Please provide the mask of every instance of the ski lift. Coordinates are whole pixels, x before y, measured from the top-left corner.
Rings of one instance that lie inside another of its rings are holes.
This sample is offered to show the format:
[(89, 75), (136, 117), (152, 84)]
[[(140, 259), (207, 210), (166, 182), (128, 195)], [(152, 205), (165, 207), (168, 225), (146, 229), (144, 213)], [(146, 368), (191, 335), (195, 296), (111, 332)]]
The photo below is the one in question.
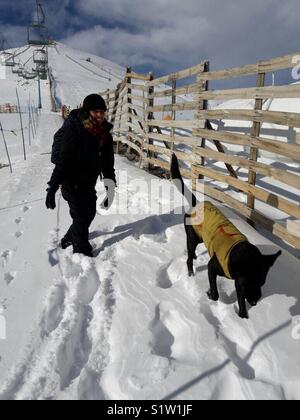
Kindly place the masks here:
[(23, 77), (28, 80), (33, 79), (37, 77), (37, 72), (35, 71), (31, 72), (27, 70), (25, 72), (24, 70)]
[(2, 52), (1, 55), (1, 64), (5, 66), (14, 67), (15, 65), (15, 58), (13, 54), (11, 53), (6, 52)]
[(47, 77), (47, 72), (46, 71), (44, 72), (39, 73), (41, 81), (42, 80), (47, 80), (48, 76)]
[(48, 30), (46, 26), (41, 25), (37, 28), (32, 26), (28, 28), (28, 44), (38, 46), (49, 45), (50, 41), (49, 40)]
[(25, 79), (30, 80), (34, 79), (38, 76), (37, 75), (36, 73), (27, 73), (25, 77)]
[(17, 70), (17, 74), (20, 76), (22, 76), (24, 71), (24, 66), (23, 65), (19, 65), (18, 69)]
[(19, 74), (19, 64), (16, 64), (16, 66), (12, 68), (12, 73), (15, 74)]
[(32, 23), (28, 28), (28, 44), (31, 45), (49, 45), (50, 43), (48, 29), (46, 25), (45, 26), (46, 18), (46, 17), (41, 4), (36, 0), (36, 14), (34, 19)]
[(41, 80), (47, 80), (47, 74), (48, 70), (46, 65), (44, 64), (37, 64), (36, 67), (36, 73), (38, 73)]
[(39, 64), (48, 64), (48, 57), (47, 52), (43, 49), (36, 49), (33, 54), (33, 59), (34, 63)]

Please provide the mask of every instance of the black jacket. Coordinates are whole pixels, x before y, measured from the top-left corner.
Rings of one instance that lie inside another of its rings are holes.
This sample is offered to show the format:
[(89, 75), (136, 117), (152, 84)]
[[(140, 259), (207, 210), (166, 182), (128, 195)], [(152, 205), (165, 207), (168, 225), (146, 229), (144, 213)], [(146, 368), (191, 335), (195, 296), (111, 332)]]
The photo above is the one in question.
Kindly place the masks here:
[(57, 190), (61, 184), (66, 189), (72, 189), (76, 188), (89, 189), (94, 188), (96, 184), (98, 176), (114, 181), (116, 183), (114, 164), (113, 139), (110, 133), (112, 125), (105, 120), (104, 125), (105, 128), (103, 136), (100, 141), (88, 132), (84, 127), (80, 119), (81, 110), (73, 110), (64, 124), (57, 134), (61, 134), (60, 152), (51, 179), (48, 184)]

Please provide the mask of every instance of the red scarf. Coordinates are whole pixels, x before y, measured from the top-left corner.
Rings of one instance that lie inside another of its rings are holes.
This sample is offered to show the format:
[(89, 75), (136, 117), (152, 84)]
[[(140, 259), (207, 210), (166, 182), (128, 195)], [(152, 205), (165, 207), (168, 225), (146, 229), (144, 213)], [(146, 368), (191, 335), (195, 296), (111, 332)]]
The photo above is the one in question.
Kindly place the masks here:
[(92, 135), (97, 138), (100, 147), (102, 146), (104, 142), (106, 142), (108, 135), (108, 131), (106, 125), (106, 121), (105, 119), (101, 125), (90, 116), (87, 118), (82, 120), (85, 129)]

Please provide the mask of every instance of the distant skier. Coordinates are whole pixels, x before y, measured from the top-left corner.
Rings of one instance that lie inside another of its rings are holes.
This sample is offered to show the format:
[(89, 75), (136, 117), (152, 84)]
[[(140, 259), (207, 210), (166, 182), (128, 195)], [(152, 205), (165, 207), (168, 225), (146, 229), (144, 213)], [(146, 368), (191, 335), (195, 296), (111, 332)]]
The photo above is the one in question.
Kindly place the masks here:
[(108, 209), (113, 200), (116, 183), (114, 164), (113, 140), (110, 132), (112, 125), (105, 119), (106, 105), (101, 95), (93, 94), (85, 97), (82, 108), (72, 111), (62, 127), (54, 136), (51, 161), (56, 165), (48, 185), (46, 203), (48, 209), (56, 208), (55, 195), (61, 185), (62, 197), (68, 202), (73, 223), (61, 241), (61, 245), (64, 249), (73, 244), (73, 252), (93, 257), (92, 247), (89, 241), (89, 228), (96, 214), (96, 203), (97, 197), (95, 188), (98, 177), (104, 178), (104, 183), (108, 194), (102, 204), (103, 208)]

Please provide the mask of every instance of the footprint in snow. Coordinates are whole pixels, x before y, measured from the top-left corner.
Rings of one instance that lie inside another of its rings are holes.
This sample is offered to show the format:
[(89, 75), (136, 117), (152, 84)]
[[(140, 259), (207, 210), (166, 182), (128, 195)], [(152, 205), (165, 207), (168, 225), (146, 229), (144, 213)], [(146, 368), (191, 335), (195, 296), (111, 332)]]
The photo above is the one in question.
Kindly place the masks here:
[(20, 225), (22, 223), (24, 219), (20, 217), (15, 219), (15, 223), (16, 225)]
[(8, 272), (4, 274), (4, 279), (7, 285), (10, 285), (14, 280), (16, 276), (16, 273), (14, 272)]
[(23, 232), (22, 231), (18, 231), (15, 233), (15, 237), (18, 238), (20, 238), (23, 234)]
[(12, 254), (12, 251), (10, 250), (6, 250), (1, 253), (2, 264), (3, 268), (8, 262), (8, 261), (10, 258)]
[(172, 350), (172, 346), (174, 343), (174, 337), (166, 326), (165, 327), (164, 321), (161, 317), (161, 304), (157, 304), (155, 311), (155, 316), (150, 324), (149, 328), (152, 334), (152, 340), (150, 344), (151, 346), (152, 354), (162, 357), (167, 358), (171, 358)]
[(23, 206), (22, 211), (24, 213), (25, 213), (31, 209), (31, 207), (27, 206)]
[(170, 279), (168, 272), (168, 268), (170, 267), (171, 263), (167, 264), (169, 265), (163, 267), (158, 271), (157, 276), (157, 286), (160, 288), (164, 289), (168, 289), (172, 287), (173, 285)]

